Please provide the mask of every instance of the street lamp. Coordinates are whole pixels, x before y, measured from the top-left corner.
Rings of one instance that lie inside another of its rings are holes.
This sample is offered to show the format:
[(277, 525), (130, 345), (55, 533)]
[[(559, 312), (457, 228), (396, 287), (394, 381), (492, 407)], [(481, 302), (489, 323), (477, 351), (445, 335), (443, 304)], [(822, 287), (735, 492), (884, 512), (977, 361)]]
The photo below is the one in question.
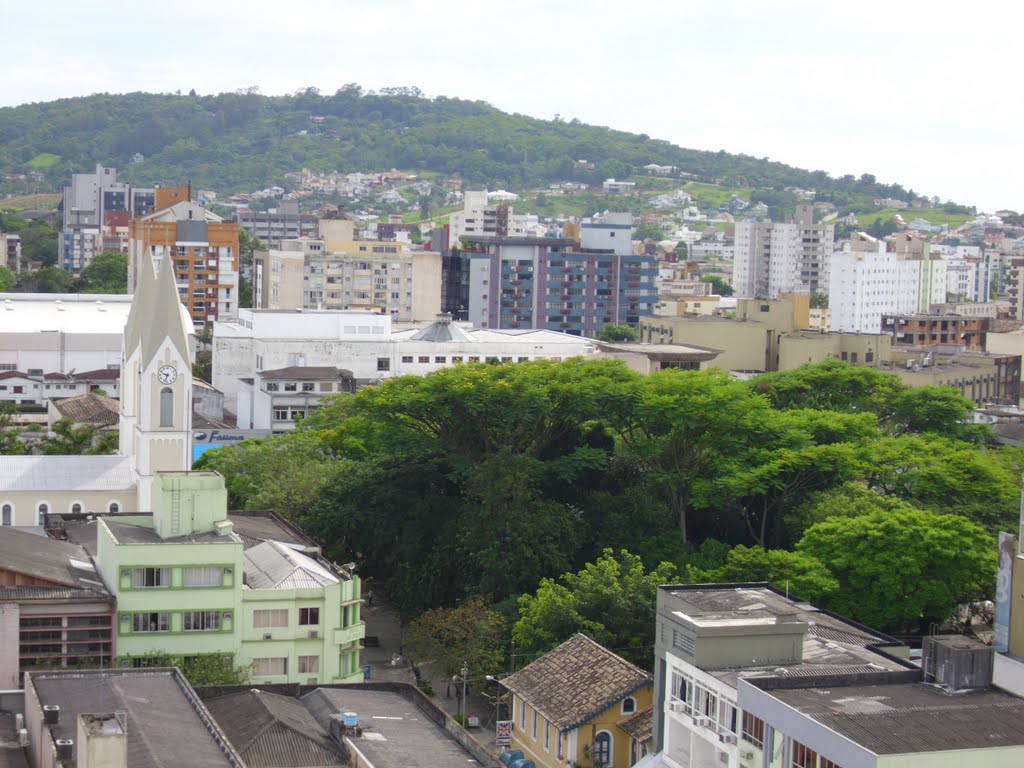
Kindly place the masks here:
[(462, 689), (462, 693), (460, 705), (458, 709), (459, 714), (465, 721), (466, 697), (466, 690), (468, 674), (468, 664), (465, 660), (459, 674), (452, 677), (452, 682), (458, 683), (461, 676)]

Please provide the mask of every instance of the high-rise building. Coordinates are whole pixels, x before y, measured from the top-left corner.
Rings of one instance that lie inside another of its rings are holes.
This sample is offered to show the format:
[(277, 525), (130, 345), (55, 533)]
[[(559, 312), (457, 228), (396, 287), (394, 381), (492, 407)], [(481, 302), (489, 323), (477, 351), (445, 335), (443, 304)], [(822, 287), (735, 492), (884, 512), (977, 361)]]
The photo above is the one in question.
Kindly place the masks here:
[(241, 229), (258, 239), (267, 248), (280, 248), (283, 241), (304, 237), (315, 237), (319, 236), (318, 219), (313, 213), (300, 213), (297, 201), (284, 201), (275, 209), (264, 212), (246, 210), (236, 213), (234, 219)]
[(75, 274), (90, 263), (95, 255), (105, 250), (127, 250), (125, 225), (132, 217), (145, 215), (153, 210), (155, 189), (136, 187), (117, 181), (116, 170), (97, 164), (95, 172), (90, 174), (73, 174), (71, 185), (63, 189), (63, 217), (60, 242), (59, 266)]
[(809, 204), (799, 204), (793, 221), (784, 223), (762, 222), (749, 220), (737, 222), (735, 230), (733, 277), (732, 285), (737, 296), (755, 298), (775, 298), (781, 293), (829, 293), (829, 263), (834, 246), (834, 224), (814, 223), (814, 207)]
[(212, 326), (213, 321), (237, 316), (239, 277), (239, 229), (236, 223), (226, 222), (190, 199), (189, 187), (157, 188), (153, 213), (132, 220), (130, 225), (129, 290), (134, 291), (138, 283), (143, 258), (150, 258), (157, 269), (164, 258), (171, 258), (180, 297), (197, 328)]
[(536, 215), (516, 214), (511, 206), (504, 202), (490, 203), (487, 191), (467, 191), (464, 195), (464, 206), (462, 211), (457, 211), (449, 215), (450, 233), (450, 242), (454, 244), (462, 237), (487, 237), (508, 238), (538, 236), (543, 230)]

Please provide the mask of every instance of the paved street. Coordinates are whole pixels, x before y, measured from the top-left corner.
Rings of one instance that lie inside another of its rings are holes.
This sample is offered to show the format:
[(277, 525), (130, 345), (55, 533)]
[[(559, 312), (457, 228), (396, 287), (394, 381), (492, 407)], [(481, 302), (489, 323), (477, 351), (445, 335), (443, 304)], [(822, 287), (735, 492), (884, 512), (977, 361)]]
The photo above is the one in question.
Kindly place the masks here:
[[(362, 617), (366, 625), (366, 636), (377, 641), (378, 645), (368, 645), (362, 651), (362, 664), (370, 666), (370, 679), (414, 683), (414, 675), (407, 659), (401, 655), (401, 626), (397, 613), (388, 605), (386, 597), (378, 586), (373, 585), (374, 599), (372, 608), (363, 603)], [(479, 716), (480, 727), (467, 729), (478, 743), (497, 757), (502, 750), (494, 744), (495, 720), (495, 708), (493, 703), (481, 695), (479, 690), (486, 681), (470, 681), (467, 711), (469, 715)], [(432, 700), (447, 713), (454, 715), (459, 711), (458, 684), (451, 683), (451, 696), (446, 696), (446, 676), (428, 665), (421, 665), (421, 675), (432, 684), (434, 692)]]

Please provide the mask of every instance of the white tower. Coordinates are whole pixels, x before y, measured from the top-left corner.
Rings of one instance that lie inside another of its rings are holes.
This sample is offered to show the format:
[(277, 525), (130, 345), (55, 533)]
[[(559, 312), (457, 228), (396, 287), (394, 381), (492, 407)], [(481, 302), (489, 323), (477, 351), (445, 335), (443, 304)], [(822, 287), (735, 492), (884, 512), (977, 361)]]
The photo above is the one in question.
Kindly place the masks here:
[(136, 295), (126, 324), (122, 364), (120, 440), (122, 454), (134, 456), (138, 491), (137, 512), (151, 512), (154, 475), (159, 472), (188, 470), (191, 465), (191, 442), (192, 382), (189, 335), (191, 325), (179, 298), (170, 259), (165, 260), (158, 274), (154, 275), (151, 259), (144, 259)]

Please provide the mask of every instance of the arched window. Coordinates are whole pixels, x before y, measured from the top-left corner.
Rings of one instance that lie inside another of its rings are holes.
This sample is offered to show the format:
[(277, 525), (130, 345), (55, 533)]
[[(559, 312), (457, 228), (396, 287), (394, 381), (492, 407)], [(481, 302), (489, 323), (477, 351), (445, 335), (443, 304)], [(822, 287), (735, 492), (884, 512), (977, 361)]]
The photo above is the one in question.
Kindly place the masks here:
[(111, 513), (119, 513), (120, 509), (118, 502), (115, 501), (110, 503), (108, 506), (108, 511)]
[(608, 768), (612, 768), (612, 737), (610, 733), (606, 731), (601, 731), (595, 737), (593, 747), (593, 763)]
[(76, 502), (71, 505), (71, 514), (80, 514), (82, 511), (82, 504), (77, 502)]
[(634, 713), (636, 710), (636, 700), (632, 697), (628, 697), (623, 700), (622, 705), (622, 713), (627, 714)]
[(13, 505), (6, 503), (0, 507), (0, 520), (3, 526), (13, 526)]
[(160, 414), (159, 427), (173, 427), (174, 394), (172, 389), (168, 387), (164, 387), (160, 393)]
[(48, 504), (44, 502), (39, 504), (37, 509), (38, 521), (39, 526), (45, 526), (46, 520), (46, 516), (48, 512)]

